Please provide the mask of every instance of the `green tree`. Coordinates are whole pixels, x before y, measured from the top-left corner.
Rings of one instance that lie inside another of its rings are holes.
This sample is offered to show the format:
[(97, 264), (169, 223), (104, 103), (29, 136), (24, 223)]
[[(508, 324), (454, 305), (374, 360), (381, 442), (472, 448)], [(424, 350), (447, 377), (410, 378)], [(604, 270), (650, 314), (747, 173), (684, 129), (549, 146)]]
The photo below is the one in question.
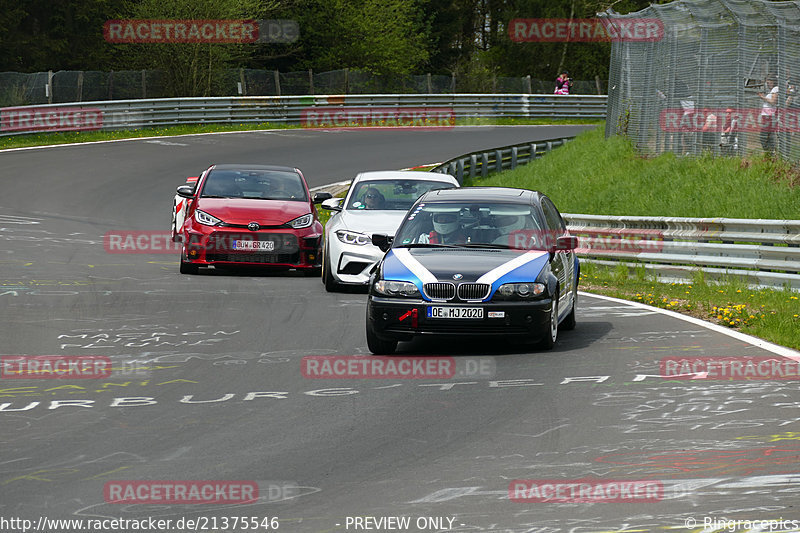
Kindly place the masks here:
[(420, 15), (418, 0), (306, 0), (297, 3), (290, 16), (298, 20), (301, 30), (301, 39), (297, 53), (296, 68), (310, 68), (323, 71), (350, 68), (385, 74), (399, 74), (416, 73), (428, 58), (428, 38), (426, 26)]
[[(210, 96), (230, 93), (230, 85), (235, 83), (234, 78), (226, 79), (226, 71), (244, 64), (257, 45), (252, 43), (234, 44), (211, 43), (115, 44), (120, 53), (115, 65), (121, 69), (155, 69), (162, 73), (165, 94), (177, 96)], [(126, 11), (127, 18), (138, 19), (180, 19), (189, 20), (248, 19), (258, 20), (265, 18), (280, 6), (276, 0), (180, 0), (134, 0), (128, 4)]]

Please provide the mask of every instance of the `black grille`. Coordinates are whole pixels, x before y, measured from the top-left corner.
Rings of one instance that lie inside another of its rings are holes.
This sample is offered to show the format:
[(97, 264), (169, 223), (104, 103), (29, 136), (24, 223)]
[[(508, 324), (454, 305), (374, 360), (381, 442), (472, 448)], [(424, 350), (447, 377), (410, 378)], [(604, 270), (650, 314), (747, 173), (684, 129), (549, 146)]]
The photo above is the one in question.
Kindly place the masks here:
[(436, 283), (428, 283), (424, 285), (425, 292), (429, 298), (440, 300), (452, 300), (455, 296), (455, 286), (453, 283), (445, 282), (438, 282)]
[(483, 300), (488, 296), (490, 289), (490, 285), (482, 283), (463, 283), (458, 286), (457, 293), (460, 300)]
[(252, 253), (232, 252), (230, 253), (223, 253), (211, 254), (207, 256), (208, 261), (213, 262), (251, 263), (269, 264), (274, 263), (295, 264), (299, 263), (300, 253), (291, 254), (259, 253)]
[[(273, 263), (296, 264), (300, 262), (300, 249), (296, 235), (289, 233), (268, 233), (252, 232), (244, 234), (221, 232), (212, 234), (209, 238), (206, 259), (211, 262), (254, 263), (268, 264)], [(274, 250), (233, 250), (233, 243), (237, 240), (247, 240), (270, 241), (274, 243)]]

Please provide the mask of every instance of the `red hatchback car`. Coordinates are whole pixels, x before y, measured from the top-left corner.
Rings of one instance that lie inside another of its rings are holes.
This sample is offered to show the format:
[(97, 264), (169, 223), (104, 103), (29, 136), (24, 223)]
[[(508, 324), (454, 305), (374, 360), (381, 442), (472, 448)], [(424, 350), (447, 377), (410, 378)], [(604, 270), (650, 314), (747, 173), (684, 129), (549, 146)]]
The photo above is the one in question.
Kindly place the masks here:
[(184, 274), (196, 274), (201, 266), (227, 267), (231, 266), (263, 267), (276, 270), (295, 269), (314, 275), (320, 271), (320, 245), (323, 229), (313, 205), (331, 197), (329, 193), (318, 193), (312, 201), (305, 179), (298, 168), (276, 166), (228, 164), (211, 166), (201, 174), (195, 185), (183, 185), (177, 189), (178, 195), (187, 199), (186, 217), (180, 230), (182, 245), (180, 272)]

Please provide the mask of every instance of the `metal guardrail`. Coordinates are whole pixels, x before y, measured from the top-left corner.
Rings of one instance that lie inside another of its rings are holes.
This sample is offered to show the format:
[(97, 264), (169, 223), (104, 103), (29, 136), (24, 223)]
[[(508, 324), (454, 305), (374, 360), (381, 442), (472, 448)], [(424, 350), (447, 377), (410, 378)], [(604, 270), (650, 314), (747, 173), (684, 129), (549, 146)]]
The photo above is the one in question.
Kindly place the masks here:
[(564, 214), (570, 233), (579, 236), (579, 256), (591, 262), (608, 266), (624, 265), (631, 270), (642, 267), (665, 281), (691, 281), (700, 270), (707, 280), (739, 279), (753, 286), (800, 290), (800, 220), (737, 219), (729, 218), (687, 218)]
[(527, 164), (533, 160), (541, 157), (556, 147), (562, 146), (575, 137), (573, 136), (518, 144), (470, 153), (447, 161), (430, 170), (434, 172), (449, 174), (455, 177), (461, 185), (465, 176), (473, 178), (479, 175), (484, 179), (491, 172), (498, 172), (508, 169), (513, 169), (522, 164)]
[[(259, 123), (300, 124), (304, 112), (313, 109), (352, 107), (374, 107), (422, 110), (426, 108), (450, 108), (455, 119), (489, 118), (605, 118), (607, 97), (603, 95), (488, 94), (385, 94), (381, 95), (336, 95), (192, 98), (144, 99), (54, 104), (34, 106), (0, 108), (0, 136), (47, 131), (68, 131), (70, 122), (64, 128), (64, 116), (79, 113), (99, 115), (100, 128), (83, 128), (108, 130), (171, 126), (186, 124), (238, 124)], [(24, 121), (20, 123), (20, 113), (24, 114)]]

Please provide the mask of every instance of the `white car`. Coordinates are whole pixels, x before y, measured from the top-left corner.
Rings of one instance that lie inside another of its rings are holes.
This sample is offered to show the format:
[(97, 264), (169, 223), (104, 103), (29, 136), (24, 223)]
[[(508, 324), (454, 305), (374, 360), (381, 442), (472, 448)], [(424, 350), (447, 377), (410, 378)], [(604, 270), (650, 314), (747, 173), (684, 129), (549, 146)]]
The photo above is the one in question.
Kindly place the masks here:
[(321, 207), (334, 212), (325, 227), (322, 267), (322, 281), (328, 291), (334, 291), (342, 285), (367, 285), (371, 268), (384, 256), (385, 253), (371, 243), (371, 234), (378, 233), (393, 236), (409, 209), (421, 195), (431, 190), (456, 188), (460, 185), (455, 178), (446, 174), (416, 171), (372, 171), (358, 174), (353, 181), (345, 198), (333, 198), (322, 202)]
[[(173, 202), (171, 229), (171, 239), (175, 242), (179, 242), (181, 239), (181, 229), (184, 223), (186, 213), (188, 208), (189, 200), (176, 194), (174, 197)], [(199, 178), (197, 175), (186, 179), (185, 185), (190, 185), (195, 186)]]

